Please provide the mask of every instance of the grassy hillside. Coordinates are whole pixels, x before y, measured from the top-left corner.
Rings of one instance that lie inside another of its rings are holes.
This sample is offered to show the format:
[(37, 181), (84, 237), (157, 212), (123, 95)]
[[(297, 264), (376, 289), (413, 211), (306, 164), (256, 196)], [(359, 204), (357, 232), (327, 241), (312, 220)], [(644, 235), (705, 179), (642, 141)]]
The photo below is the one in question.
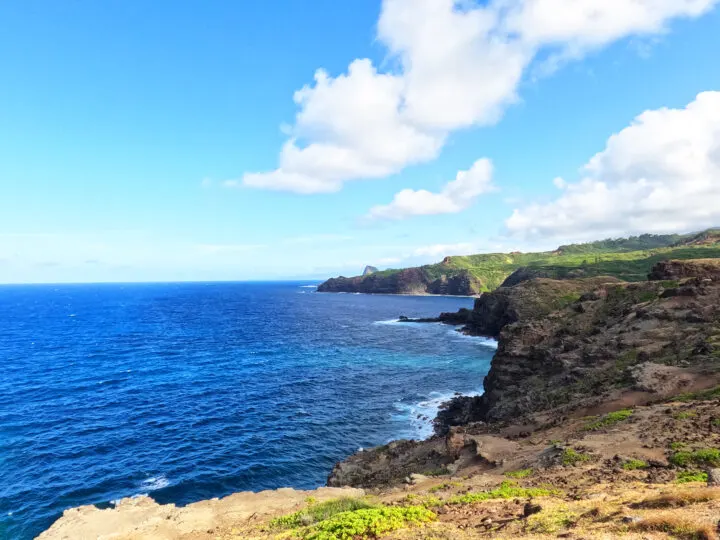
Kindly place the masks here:
[[(496, 289), (513, 272), (519, 268), (526, 267), (541, 271), (549, 277), (561, 278), (572, 277), (590, 277), (602, 275), (610, 275), (626, 281), (644, 281), (652, 266), (660, 261), (670, 259), (720, 258), (720, 230), (710, 230), (691, 235), (644, 235), (623, 239), (612, 239), (589, 243), (563, 246), (552, 252), (524, 253), (498, 253), (448, 257), (441, 263), (423, 266), (423, 271), (429, 276), (436, 279), (444, 275), (452, 275), (458, 271), (466, 270), (481, 281), (485, 291)], [(384, 270), (377, 274), (388, 276), (400, 270)]]

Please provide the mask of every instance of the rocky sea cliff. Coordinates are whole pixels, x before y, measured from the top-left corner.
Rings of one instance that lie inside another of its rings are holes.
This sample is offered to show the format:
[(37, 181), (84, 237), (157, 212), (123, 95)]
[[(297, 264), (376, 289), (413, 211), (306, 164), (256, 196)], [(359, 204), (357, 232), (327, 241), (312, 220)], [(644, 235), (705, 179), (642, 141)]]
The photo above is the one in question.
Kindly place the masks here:
[[(720, 260), (700, 260), (658, 262), (644, 282), (627, 283), (611, 276), (556, 280), (521, 271), (509, 277), (502, 287), (477, 299), (473, 309), (421, 321), (459, 325), (465, 333), (498, 338), (498, 347), (481, 396), (459, 396), (444, 405), (435, 422), (435, 435), (426, 441), (399, 441), (359, 452), (335, 466), (328, 479), (329, 487), (364, 491), (305, 494), (275, 492), (250, 515), (245, 495), (194, 508), (204, 517), (185, 521), (185, 511), (144, 501), (121, 503), (116, 509), (100, 510), (90, 507), (68, 511), (41, 539), (66, 538), (69, 530), (81, 538), (121, 532), (119, 538), (301, 538), (309, 539), (562, 537), (571, 538), (716, 538), (720, 515), (720, 397)], [(352, 507), (332, 512), (332, 497), (353, 498)]]

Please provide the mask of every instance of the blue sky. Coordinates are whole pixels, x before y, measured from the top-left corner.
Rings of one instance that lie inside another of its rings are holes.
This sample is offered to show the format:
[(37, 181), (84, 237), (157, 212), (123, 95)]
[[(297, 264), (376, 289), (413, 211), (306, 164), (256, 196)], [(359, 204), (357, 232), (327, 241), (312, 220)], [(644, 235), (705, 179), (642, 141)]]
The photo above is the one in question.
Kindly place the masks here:
[(59, 1), (0, 2), (0, 282), (131, 281), (272, 279), (357, 274), (366, 263), (391, 268), (439, 260), (445, 255), (490, 251), (549, 249), (561, 243), (643, 232), (688, 231), (720, 223), (720, 45), (718, 0), (598, 2), (594, 0), (504, 0), (454, 3), (450, 0), (193, 2)]

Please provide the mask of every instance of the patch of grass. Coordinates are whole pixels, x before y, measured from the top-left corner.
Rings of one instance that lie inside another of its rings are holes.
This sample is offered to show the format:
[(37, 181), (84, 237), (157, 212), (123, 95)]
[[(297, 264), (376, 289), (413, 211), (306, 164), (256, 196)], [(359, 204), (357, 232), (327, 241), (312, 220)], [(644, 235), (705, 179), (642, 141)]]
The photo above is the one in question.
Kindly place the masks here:
[(635, 508), (667, 508), (682, 507), (716, 500), (720, 500), (720, 491), (716, 489), (708, 488), (674, 492), (676, 493), (666, 493), (652, 497), (634, 505)]
[(688, 393), (681, 394), (672, 399), (675, 401), (685, 402), (694, 401), (705, 401), (720, 398), (720, 386), (719, 386), (706, 390), (696, 392)]
[(623, 409), (609, 413), (590, 423), (585, 426), (585, 430), (596, 430), (610, 427), (629, 418), (634, 412), (630, 409)]
[(446, 504), (471, 504), (483, 501), (495, 499), (527, 498), (557, 495), (558, 491), (542, 488), (525, 488), (517, 486), (515, 483), (505, 481), (497, 488), (489, 491), (470, 493), (453, 497), (448, 500)]
[(698, 415), (697, 411), (691, 410), (687, 411), (684, 411), (676, 413), (672, 416), (677, 420), (684, 420), (697, 417)]
[(684, 540), (715, 540), (717, 537), (711, 525), (707, 524), (690, 521), (677, 516), (669, 515), (664, 515), (660, 516), (655, 516), (644, 519), (638, 523), (633, 525), (634, 530), (646, 532), (662, 532)]
[(644, 469), (649, 467), (649, 464), (645, 461), (637, 459), (631, 459), (622, 464), (622, 468), (625, 470), (631, 470)]
[(512, 478), (518, 479), (527, 478), (533, 474), (533, 468), (528, 468), (519, 470), (506, 472), (505, 476)]
[(694, 451), (680, 451), (673, 454), (669, 459), (670, 463), (679, 467), (687, 467), (692, 465), (701, 466), (720, 466), (720, 449), (712, 448), (707, 448)]
[(720, 427), (720, 418), (717, 418), (712, 421), (712, 425), (716, 427)]
[(708, 478), (708, 473), (704, 472), (694, 471), (678, 471), (675, 482), (681, 484), (681, 483), (700, 482), (707, 482)]
[(436, 520), (436, 515), (426, 508), (419, 506), (411, 506), (409, 507), (386, 507), (354, 510), (337, 514), (309, 528), (300, 536), (305, 540), (363, 540), (377, 538), (387, 533), (413, 525), (418, 525)]
[(588, 454), (580, 453), (570, 447), (563, 452), (561, 459), (562, 464), (568, 466), (573, 466), (591, 461), (592, 457)]
[(283, 528), (287, 529), (310, 525), (327, 519), (337, 514), (362, 509), (371, 509), (376, 507), (363, 499), (341, 498), (317, 504), (309, 503), (310, 504), (307, 508), (291, 514), (274, 519), (270, 523), (271, 527)]
[(435, 493), (449, 489), (453, 487), (459, 487), (463, 484), (461, 484), (457, 482), (448, 482), (433, 487), (428, 490), (429, 493)]
[(670, 444), (670, 446), (671, 450), (676, 451), (677, 451), (681, 450), (687, 446), (685, 442), (677, 441)]
[(578, 519), (578, 514), (570, 511), (564, 506), (558, 506), (530, 516), (527, 520), (527, 528), (529, 532), (544, 534), (553, 534), (574, 525)]

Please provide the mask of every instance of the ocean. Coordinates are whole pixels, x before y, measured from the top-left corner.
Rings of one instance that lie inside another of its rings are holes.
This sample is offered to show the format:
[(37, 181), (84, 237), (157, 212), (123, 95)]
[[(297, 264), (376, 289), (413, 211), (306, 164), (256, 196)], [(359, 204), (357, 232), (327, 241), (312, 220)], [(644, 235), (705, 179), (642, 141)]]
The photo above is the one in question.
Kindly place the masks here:
[(398, 316), (425, 317), (472, 306), (472, 298), (318, 294), (311, 283), (279, 282), (271, 283), (217, 283), (0, 286), (0, 539), (29, 540), (46, 528), (68, 508), (88, 504), (105, 505), (124, 497), (147, 493), (161, 503), (183, 504), (240, 491), (292, 487), (308, 489), (323, 485), (334, 464), (358, 450), (401, 438), (425, 438), (432, 433), (431, 421), (440, 403), (456, 393), (479, 393), (496, 345), (490, 340), (463, 336), (447, 325), (394, 323)]

